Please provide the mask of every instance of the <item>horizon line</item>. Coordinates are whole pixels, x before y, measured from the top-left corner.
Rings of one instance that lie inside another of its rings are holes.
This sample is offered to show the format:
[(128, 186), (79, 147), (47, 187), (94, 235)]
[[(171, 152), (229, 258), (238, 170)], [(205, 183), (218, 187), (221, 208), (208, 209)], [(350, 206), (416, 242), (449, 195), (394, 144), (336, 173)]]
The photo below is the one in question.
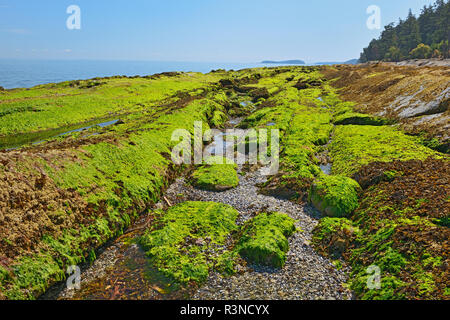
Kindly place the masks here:
[(274, 61), (278, 62), (293, 60), (301, 60), (305, 62), (305, 64), (312, 64), (322, 62), (344, 62), (360, 58), (353, 58), (340, 61), (331, 59), (319, 61), (309, 61), (302, 59), (284, 59), (278, 60), (266, 59), (259, 61), (200, 61), (178, 60), (167, 60), (127, 59), (109, 59), (87, 58), (12, 58), (0, 57), (0, 60), (5, 60), (28, 61), (98, 61), (111, 62), (115, 61), (130, 62), (152, 62), (175, 63), (218, 63), (241, 64), (245, 64), (249, 63), (258, 64), (263, 64), (263, 61)]

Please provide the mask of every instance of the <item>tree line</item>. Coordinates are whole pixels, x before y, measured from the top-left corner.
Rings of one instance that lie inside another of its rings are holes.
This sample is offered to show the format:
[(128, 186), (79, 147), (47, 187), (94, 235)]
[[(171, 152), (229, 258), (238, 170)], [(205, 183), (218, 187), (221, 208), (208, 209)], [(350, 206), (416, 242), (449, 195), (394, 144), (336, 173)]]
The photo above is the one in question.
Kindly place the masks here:
[(438, 0), (432, 5), (424, 6), (419, 17), (414, 16), (410, 8), (408, 16), (405, 20), (400, 19), (397, 25), (394, 23), (387, 25), (379, 38), (371, 41), (368, 47), (363, 50), (360, 57), (360, 62), (375, 61), (391, 61), (395, 62), (410, 59), (445, 58), (450, 58), (450, 49), (449, 45), (450, 33), (450, 1)]

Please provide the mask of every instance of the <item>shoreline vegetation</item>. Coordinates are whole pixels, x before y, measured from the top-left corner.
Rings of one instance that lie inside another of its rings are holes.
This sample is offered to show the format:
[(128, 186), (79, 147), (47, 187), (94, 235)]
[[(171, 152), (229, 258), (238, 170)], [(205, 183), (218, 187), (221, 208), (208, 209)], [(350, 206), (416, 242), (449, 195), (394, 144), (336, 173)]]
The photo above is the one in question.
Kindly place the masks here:
[(424, 6), (418, 18), (410, 10), (406, 19), (399, 19), (398, 24), (392, 23), (386, 26), (378, 39), (373, 39), (367, 48), (361, 53), (359, 61), (363, 63), (371, 61), (384, 61), (397, 62), (412, 59), (422, 59), (437, 58), (446, 59), (450, 58), (450, 48), (449, 44), (450, 30), (450, 2), (445, 0), (438, 0), (433, 4), (428, 6)]
[[(174, 166), (169, 155), (177, 142), (170, 141), (173, 130), (184, 129), (193, 134), (195, 121), (202, 121), (204, 130), (223, 127), (230, 119), (243, 118), (238, 127), (280, 129), (280, 172), (260, 186), (260, 193), (302, 204), (312, 203), (322, 214), (309, 245), (339, 266), (346, 265), (351, 270), (348, 285), (356, 299), (448, 299), (450, 183), (447, 126), (450, 76), (446, 67), (416, 67), (375, 64), (311, 67), (299, 66), (248, 69), (233, 71), (216, 70), (208, 74), (175, 72), (142, 77), (113, 77), (42, 85), (31, 88), (0, 91), (0, 222), (0, 299), (37, 299), (57, 282), (66, 280), (66, 267), (95, 261), (97, 250), (111, 240), (123, 236), (144, 215), (149, 216), (143, 236), (126, 238), (147, 251), (148, 263), (180, 286), (201, 285), (211, 271), (235, 274), (237, 265), (246, 263), (283, 268), (285, 256), (289, 251), (288, 238), (296, 231), (292, 219), (280, 212), (263, 212), (242, 226), (236, 224), (238, 213), (235, 208), (219, 203), (186, 202), (163, 211), (155, 207), (170, 184), (189, 170), (196, 186), (219, 192), (237, 186), (236, 168), (199, 167)], [(367, 289), (367, 268), (373, 265), (381, 268), (381, 290)], [(203, 250), (206, 242), (214, 244), (212, 251)], [(99, 126), (105, 119), (114, 120), (110, 125)], [(25, 144), (16, 137), (26, 137)]]

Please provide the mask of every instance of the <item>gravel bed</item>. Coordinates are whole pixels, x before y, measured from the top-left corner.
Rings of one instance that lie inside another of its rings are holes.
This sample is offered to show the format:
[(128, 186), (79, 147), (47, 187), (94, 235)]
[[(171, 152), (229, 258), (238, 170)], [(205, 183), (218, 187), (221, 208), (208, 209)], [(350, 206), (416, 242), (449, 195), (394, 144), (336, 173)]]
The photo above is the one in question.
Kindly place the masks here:
[(176, 203), (187, 201), (211, 201), (224, 203), (232, 206), (240, 212), (240, 217), (238, 223), (242, 223), (252, 217), (258, 212), (270, 212), (277, 211), (285, 213), (297, 220), (296, 226), (301, 228), (302, 232), (298, 232), (289, 239), (290, 246), (285, 267), (281, 270), (251, 266), (238, 268), (239, 273), (231, 277), (224, 277), (216, 273), (212, 274), (206, 283), (191, 297), (195, 300), (227, 300), (232, 299), (247, 300), (251, 299), (260, 300), (315, 300), (324, 299), (328, 300), (345, 299), (351, 299), (353, 295), (343, 286), (346, 281), (348, 269), (337, 270), (330, 260), (317, 253), (310, 244), (313, 229), (318, 224), (319, 213), (310, 206), (298, 204), (290, 201), (263, 195), (257, 193), (257, 185), (266, 181), (266, 177), (262, 176), (259, 171), (254, 171), (240, 177), (240, 184), (237, 188), (223, 192), (211, 192), (196, 189), (186, 184), (183, 178), (177, 180), (167, 191), (166, 196), (171, 202)]

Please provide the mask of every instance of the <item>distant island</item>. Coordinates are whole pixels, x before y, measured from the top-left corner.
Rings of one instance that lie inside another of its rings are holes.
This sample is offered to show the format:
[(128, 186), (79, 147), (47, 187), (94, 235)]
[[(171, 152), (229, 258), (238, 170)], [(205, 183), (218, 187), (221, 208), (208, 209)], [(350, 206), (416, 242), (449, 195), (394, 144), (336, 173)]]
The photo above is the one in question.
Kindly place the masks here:
[(359, 63), (359, 59), (353, 59), (343, 62), (319, 62), (313, 63), (316, 65), (327, 65), (344, 64), (357, 64)]
[(305, 61), (301, 60), (292, 60), (278, 61), (274, 61), (266, 60), (268, 61), (263, 61), (260, 63), (267, 64), (287, 64), (300, 65), (304, 65), (305, 63)]

